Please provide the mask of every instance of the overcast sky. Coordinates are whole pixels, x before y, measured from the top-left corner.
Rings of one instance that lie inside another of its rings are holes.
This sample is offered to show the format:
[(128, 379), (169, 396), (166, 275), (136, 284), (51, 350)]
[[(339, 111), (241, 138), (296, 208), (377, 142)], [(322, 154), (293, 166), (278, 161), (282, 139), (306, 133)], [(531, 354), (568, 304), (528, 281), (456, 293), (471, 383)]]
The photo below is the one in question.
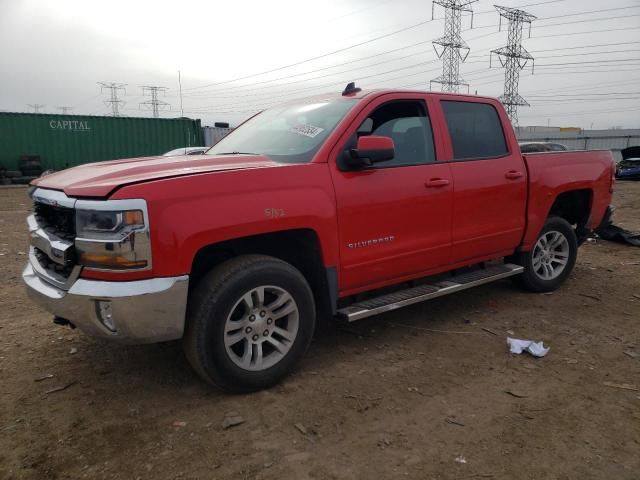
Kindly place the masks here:
[[(436, 5), (434, 22), (429, 0), (328, 0), (309, 2), (287, 0), (257, 1), (182, 0), (178, 1), (112, 0), (105, 2), (82, 0), (0, 0), (0, 111), (30, 111), (28, 104), (44, 104), (43, 112), (59, 113), (58, 106), (72, 106), (72, 113), (99, 115), (110, 113), (97, 81), (125, 83), (123, 114), (130, 116), (150, 116), (139, 104), (144, 101), (141, 85), (159, 85), (169, 89), (161, 99), (171, 105), (161, 116), (179, 116), (178, 69), (182, 72), (184, 115), (202, 119), (205, 124), (221, 121), (239, 122), (253, 112), (280, 101), (341, 89), (350, 80), (364, 88), (401, 87), (429, 89), (429, 81), (443, 72), (430, 41), (443, 35), (443, 10)], [(539, 18), (533, 22), (530, 39), (526, 28), (523, 45), (536, 59), (534, 75), (529, 66), (521, 73), (520, 92), (532, 106), (520, 108), (520, 124), (608, 128), (614, 126), (640, 128), (640, 0), (505, 0), (502, 5), (522, 8)], [(506, 28), (499, 32), (494, 0), (474, 2), (474, 28), (470, 30), (470, 16), (463, 17), (463, 36), (472, 51), (460, 71), (474, 93), (493, 96), (502, 94), (504, 73), (495, 60), (489, 70), (489, 51), (507, 44)]]

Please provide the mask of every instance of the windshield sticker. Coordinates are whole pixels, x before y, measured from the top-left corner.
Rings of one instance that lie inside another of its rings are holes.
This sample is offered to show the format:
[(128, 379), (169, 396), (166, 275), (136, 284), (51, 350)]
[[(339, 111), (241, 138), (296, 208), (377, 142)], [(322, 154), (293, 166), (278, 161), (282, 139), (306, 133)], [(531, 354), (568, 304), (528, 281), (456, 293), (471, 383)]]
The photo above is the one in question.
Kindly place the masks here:
[(310, 138), (314, 138), (325, 130), (323, 128), (310, 125), (298, 125), (290, 128), (289, 131), (296, 134), (306, 136)]

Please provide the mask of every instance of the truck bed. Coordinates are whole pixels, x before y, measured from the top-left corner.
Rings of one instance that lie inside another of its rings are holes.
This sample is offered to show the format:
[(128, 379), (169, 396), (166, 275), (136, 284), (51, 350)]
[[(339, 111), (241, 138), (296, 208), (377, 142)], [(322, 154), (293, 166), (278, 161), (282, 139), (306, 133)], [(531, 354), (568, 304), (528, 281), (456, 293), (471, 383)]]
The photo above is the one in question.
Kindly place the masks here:
[(608, 206), (611, 195), (614, 169), (614, 160), (611, 152), (607, 150), (598, 150), (594, 151), (579, 151), (547, 152), (524, 154), (523, 156), (529, 179), (529, 186), (527, 206), (527, 226), (521, 247), (525, 250), (530, 248), (533, 241), (540, 230), (552, 207), (554, 201), (561, 191), (574, 190), (583, 190), (589, 197), (591, 205), (591, 214), (586, 226), (587, 229), (595, 229), (601, 222)]

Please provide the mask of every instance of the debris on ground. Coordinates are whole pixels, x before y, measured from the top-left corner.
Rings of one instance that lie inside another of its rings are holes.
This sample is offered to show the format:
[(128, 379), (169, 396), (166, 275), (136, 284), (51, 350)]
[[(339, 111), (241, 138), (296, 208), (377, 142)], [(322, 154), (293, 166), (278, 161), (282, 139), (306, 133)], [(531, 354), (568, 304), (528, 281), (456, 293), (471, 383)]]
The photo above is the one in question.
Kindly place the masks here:
[(626, 383), (619, 384), (617, 383), (605, 381), (603, 384), (605, 386), (621, 389), (635, 391), (640, 391), (640, 389), (634, 385)]
[(379, 447), (384, 449), (386, 447), (391, 446), (392, 442), (392, 440), (387, 437), (388, 436), (382, 435), (378, 441), (377, 443)]
[(464, 456), (459, 456), (455, 458), (455, 460), (457, 463), (466, 464), (467, 462), (467, 461)]
[(33, 380), (36, 382), (40, 382), (49, 379), (54, 378), (54, 375), (52, 374), (48, 374), (44, 375)]
[(186, 421), (174, 421), (173, 424), (174, 427), (186, 427), (187, 423)]
[(222, 428), (226, 430), (226, 429), (245, 423), (246, 420), (236, 412), (230, 412), (226, 413), (222, 423)]
[(450, 418), (446, 418), (445, 421), (450, 424), (455, 425), (462, 427), (466, 426), (465, 425), (465, 424), (454, 419)]
[(49, 394), (59, 392), (65, 390), (70, 387), (77, 383), (77, 379), (72, 381), (62, 386), (55, 387), (49, 390), (45, 391), (45, 394)]
[(70, 349), (69, 354), (73, 355), (77, 353), (78, 351), (78, 349), (74, 347)]
[(307, 429), (306, 428), (303, 424), (299, 423), (296, 423), (294, 426), (298, 431), (304, 435), (307, 435), (308, 433)]
[(547, 354), (550, 349), (550, 347), (545, 348), (543, 342), (536, 342), (529, 340), (524, 340), (507, 337), (507, 343), (510, 348), (510, 352), (516, 354), (520, 354), (524, 351), (536, 357), (543, 357)]
[(603, 224), (595, 230), (595, 233), (604, 240), (627, 244), (640, 247), (640, 232), (632, 232), (623, 228), (613, 224), (610, 215)]
[(597, 301), (601, 301), (603, 300), (599, 297), (598, 296), (581, 293), (577, 294), (583, 297), (592, 299)]
[(631, 358), (635, 358), (634, 359), (638, 357), (638, 354), (630, 350), (627, 350), (623, 352), (623, 353)]
[(504, 390), (504, 394), (505, 393), (516, 398), (527, 398), (527, 395), (520, 393), (516, 391), (510, 390)]

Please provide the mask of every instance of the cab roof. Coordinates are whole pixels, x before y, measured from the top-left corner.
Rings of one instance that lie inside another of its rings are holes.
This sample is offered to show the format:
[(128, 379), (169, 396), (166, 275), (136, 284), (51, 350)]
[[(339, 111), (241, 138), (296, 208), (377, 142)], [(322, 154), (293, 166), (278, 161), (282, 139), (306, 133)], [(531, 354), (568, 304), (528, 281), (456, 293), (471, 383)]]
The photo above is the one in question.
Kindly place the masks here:
[(448, 97), (465, 97), (495, 101), (495, 98), (483, 96), (459, 93), (454, 93), (434, 91), (410, 89), (359, 89), (351, 93), (341, 92), (332, 92), (303, 98), (299, 98), (286, 103), (298, 102), (302, 101), (306, 102), (337, 101), (343, 99), (353, 99), (360, 100), (390, 94), (406, 93), (431, 95), (445, 98)]

